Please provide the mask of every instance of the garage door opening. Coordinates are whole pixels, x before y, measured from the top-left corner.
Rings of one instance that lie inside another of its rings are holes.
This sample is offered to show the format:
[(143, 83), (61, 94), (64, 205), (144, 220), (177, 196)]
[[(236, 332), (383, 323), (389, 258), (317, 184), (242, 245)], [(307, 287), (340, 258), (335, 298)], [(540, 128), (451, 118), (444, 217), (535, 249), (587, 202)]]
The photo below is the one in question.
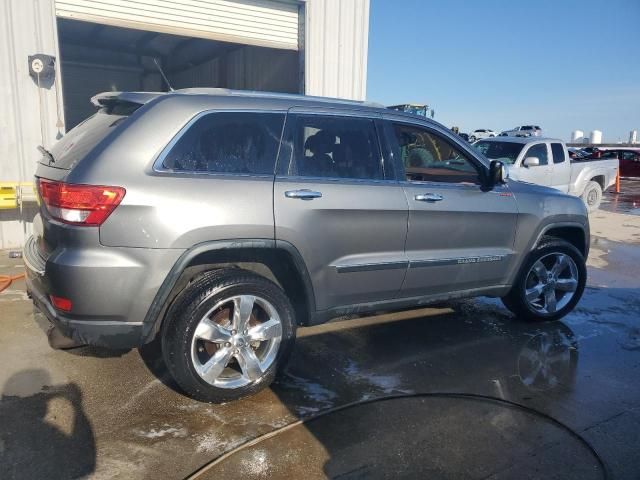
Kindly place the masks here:
[(95, 111), (89, 100), (94, 94), (106, 91), (168, 91), (168, 86), (160, 74), (154, 60), (160, 64), (173, 88), (212, 87), (292, 93), (304, 93), (301, 54), (297, 50), (273, 48), (119, 27), (63, 18), (58, 18), (58, 27), (65, 120), (67, 132)]

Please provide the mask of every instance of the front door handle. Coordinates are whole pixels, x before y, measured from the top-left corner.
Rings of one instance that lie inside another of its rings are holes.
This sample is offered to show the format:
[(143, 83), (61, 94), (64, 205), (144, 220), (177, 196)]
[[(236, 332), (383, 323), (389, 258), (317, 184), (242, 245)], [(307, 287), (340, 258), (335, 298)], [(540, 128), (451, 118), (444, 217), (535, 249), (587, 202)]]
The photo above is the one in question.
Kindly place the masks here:
[(416, 201), (431, 202), (436, 202), (441, 201), (445, 198), (442, 195), (433, 193), (427, 193), (423, 194), (418, 194), (414, 197)]
[(285, 197), (290, 198), (306, 200), (311, 200), (317, 198), (321, 198), (323, 193), (306, 189), (301, 189), (299, 190), (291, 190), (285, 192)]

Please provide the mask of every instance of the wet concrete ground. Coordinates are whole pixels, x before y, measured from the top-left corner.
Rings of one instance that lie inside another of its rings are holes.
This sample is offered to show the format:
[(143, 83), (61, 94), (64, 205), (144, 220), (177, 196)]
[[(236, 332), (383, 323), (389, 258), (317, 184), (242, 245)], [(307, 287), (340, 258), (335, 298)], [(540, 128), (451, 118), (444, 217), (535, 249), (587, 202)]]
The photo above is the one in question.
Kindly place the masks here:
[(601, 209), (606, 211), (620, 213), (635, 215), (640, 215), (640, 179), (621, 179), (621, 186), (619, 195), (613, 192), (614, 188), (612, 188), (603, 195), (603, 201), (601, 205)]
[[(251, 398), (222, 405), (211, 405), (194, 402), (178, 392), (150, 351), (116, 352), (87, 348), (67, 352), (50, 350), (19, 281), (0, 296), (0, 478), (183, 478), (199, 470), (196, 478), (577, 478), (605, 478), (596, 458), (572, 431), (587, 440), (606, 463), (611, 478), (640, 478), (640, 274), (640, 218), (601, 211), (592, 216), (593, 239), (587, 290), (578, 308), (561, 322), (531, 325), (512, 318), (496, 299), (471, 300), (424, 309), (335, 322), (301, 330), (289, 368), (276, 385)], [(19, 272), (20, 260), (10, 260), (0, 251), (0, 275)], [(499, 401), (461, 396), (441, 396), (443, 392), (487, 395)], [(322, 412), (354, 402), (353, 407), (327, 414)], [(527, 409), (502, 404), (499, 399), (517, 402)], [(404, 397), (366, 403), (389, 394)], [(567, 430), (544, 415), (553, 417), (571, 429)]]

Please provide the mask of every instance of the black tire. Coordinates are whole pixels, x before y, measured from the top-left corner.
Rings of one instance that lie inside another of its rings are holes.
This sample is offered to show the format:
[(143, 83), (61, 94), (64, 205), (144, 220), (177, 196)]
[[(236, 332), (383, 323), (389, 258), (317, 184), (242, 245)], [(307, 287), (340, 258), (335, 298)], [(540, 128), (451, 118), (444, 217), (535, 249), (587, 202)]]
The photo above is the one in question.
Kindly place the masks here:
[[(287, 296), (276, 284), (265, 278), (248, 271), (236, 268), (230, 268), (205, 273), (190, 283), (176, 299), (169, 310), (162, 329), (162, 355), (169, 371), (177, 383), (188, 395), (197, 400), (216, 403), (229, 401), (254, 394), (270, 385), (275, 378), (277, 370), (287, 362), (295, 340), (296, 328), (294, 310)], [(276, 310), (282, 326), (281, 338), (275, 359), (260, 377), (248, 384), (234, 388), (220, 388), (206, 381), (198, 374), (192, 358), (192, 342), (196, 328), (205, 314), (221, 301), (237, 295), (249, 295), (259, 297), (270, 303)]]
[(469, 137), (469, 142), (474, 142), (476, 141), (476, 137), (472, 135), (472, 136)]
[[(563, 240), (553, 237), (543, 237), (539, 245), (528, 256), (521, 268), (515, 282), (510, 291), (501, 301), (517, 318), (529, 321), (551, 321), (560, 319), (572, 310), (581, 298), (586, 284), (587, 274), (585, 259), (579, 250), (571, 244)], [(527, 281), (530, 281), (530, 272), (538, 260), (550, 258), (554, 254), (561, 254), (568, 255), (573, 261), (577, 269), (577, 285), (573, 295), (567, 303), (553, 313), (543, 312), (534, 308), (526, 298)]]
[(602, 188), (598, 182), (594, 181), (590, 181), (585, 188), (581, 196), (582, 199), (587, 207), (588, 211), (591, 212), (598, 210), (602, 200), (603, 193)]

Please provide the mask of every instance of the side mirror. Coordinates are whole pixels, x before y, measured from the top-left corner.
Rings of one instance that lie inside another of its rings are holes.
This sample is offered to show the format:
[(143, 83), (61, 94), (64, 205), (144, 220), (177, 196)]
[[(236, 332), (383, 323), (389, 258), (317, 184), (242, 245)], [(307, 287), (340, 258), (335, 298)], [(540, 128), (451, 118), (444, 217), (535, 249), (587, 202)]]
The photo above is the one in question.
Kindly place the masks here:
[(532, 167), (541, 165), (540, 164), (540, 159), (537, 157), (526, 157), (523, 162), (523, 166), (528, 167)]
[(491, 190), (493, 188), (497, 185), (505, 183), (505, 182), (508, 177), (508, 171), (505, 165), (502, 161), (497, 160), (493, 160), (490, 162), (489, 173), (489, 186)]

